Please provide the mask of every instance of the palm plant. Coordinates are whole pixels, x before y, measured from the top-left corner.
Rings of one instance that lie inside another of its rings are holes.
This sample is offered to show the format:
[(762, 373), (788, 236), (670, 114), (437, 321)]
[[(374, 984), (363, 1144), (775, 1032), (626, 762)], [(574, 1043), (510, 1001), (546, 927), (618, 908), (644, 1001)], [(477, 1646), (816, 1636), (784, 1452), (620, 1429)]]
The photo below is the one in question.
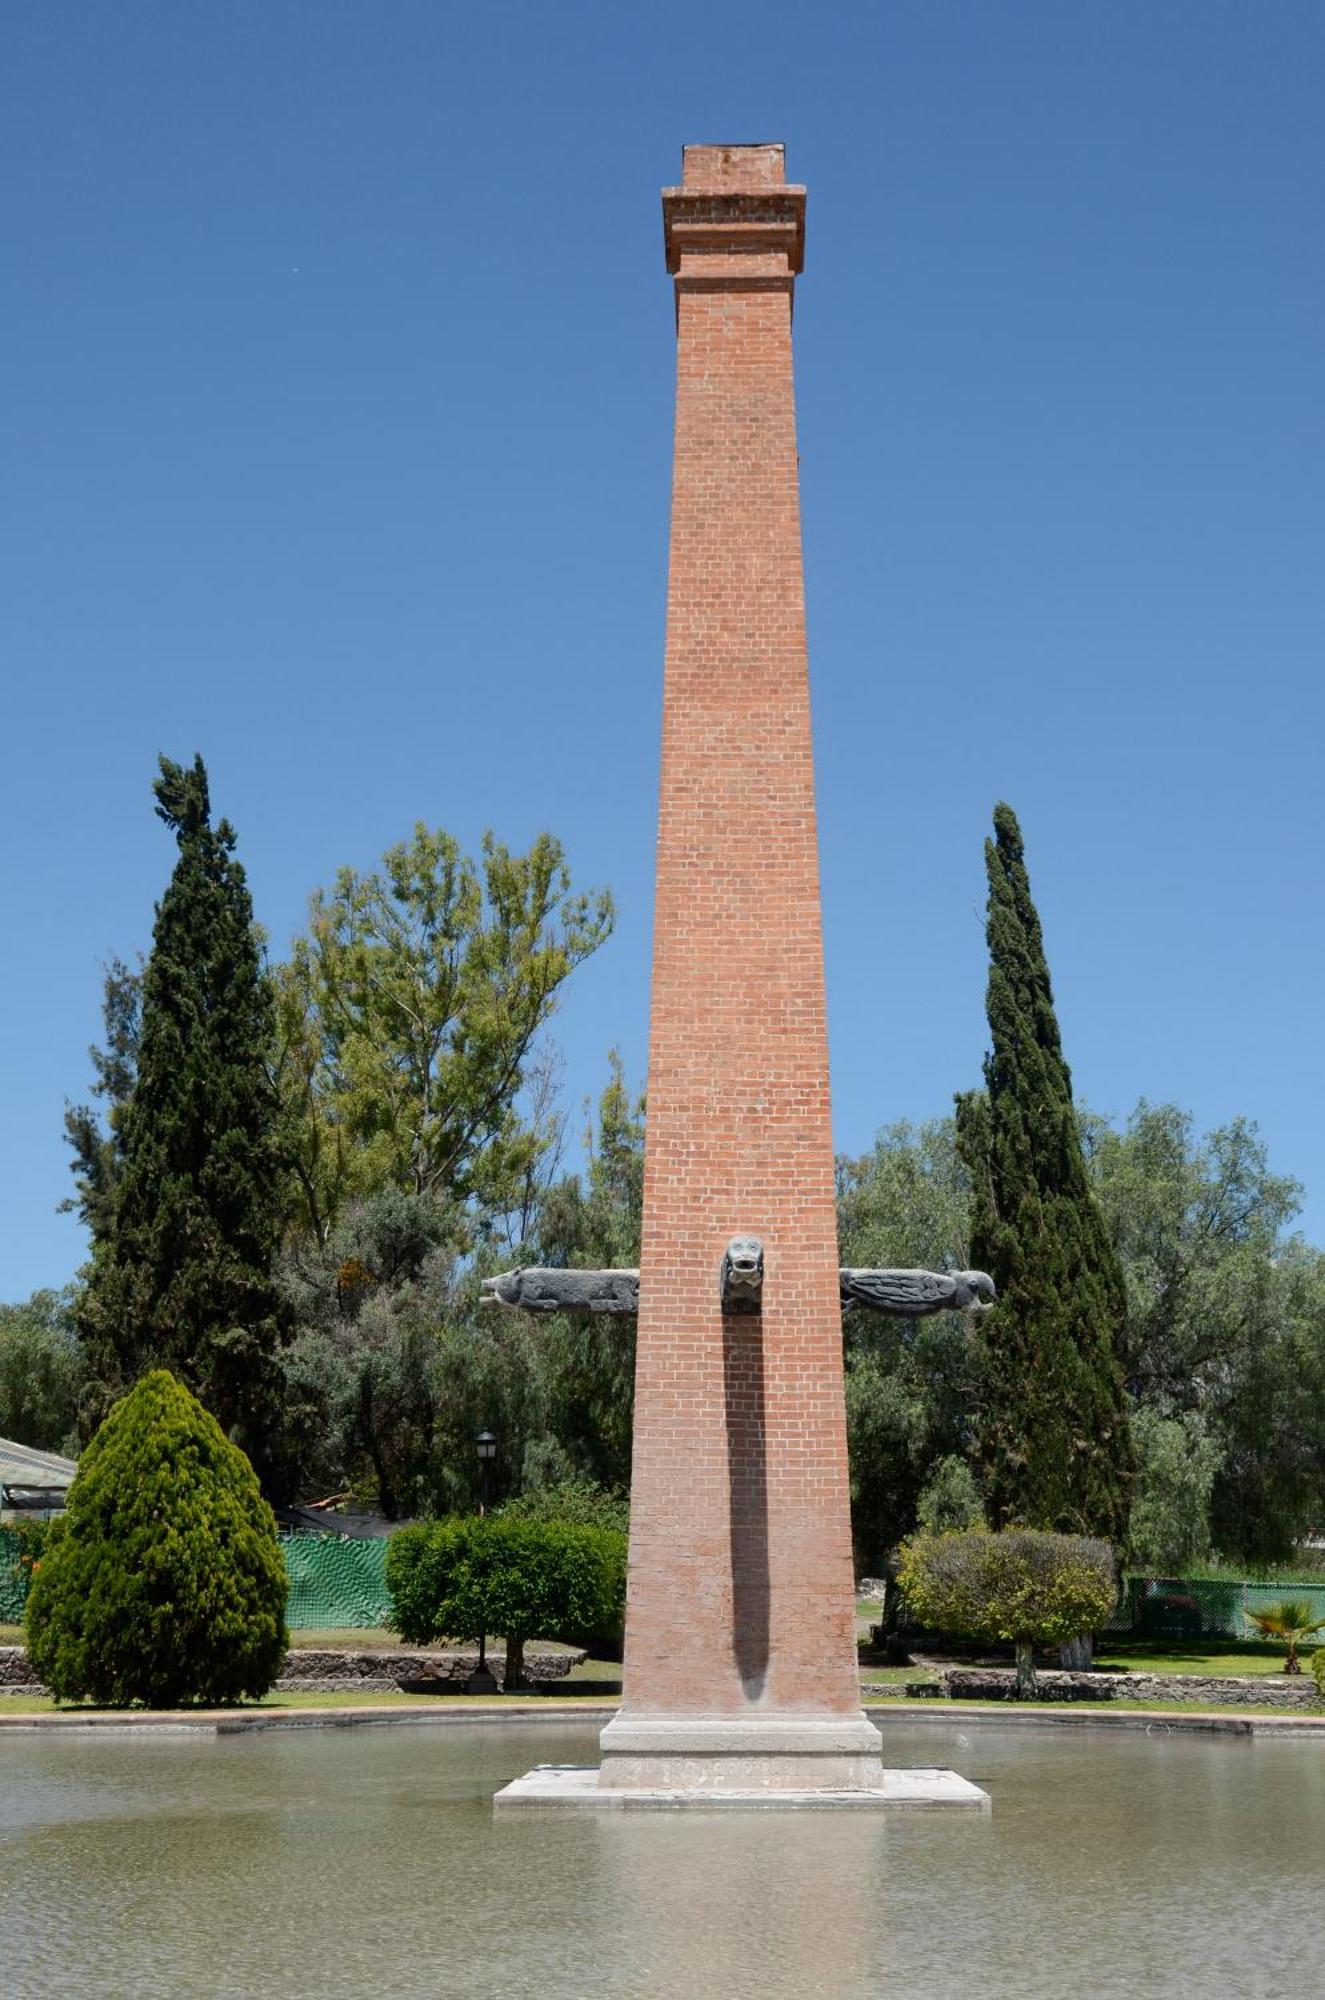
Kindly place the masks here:
[(1257, 1612), (1244, 1611), (1244, 1617), (1264, 1635), (1284, 1642), (1287, 1649), (1284, 1671), (1290, 1675), (1302, 1672), (1297, 1651), (1300, 1642), (1325, 1629), (1325, 1618), (1313, 1619), (1311, 1605), (1304, 1601), (1286, 1600)]

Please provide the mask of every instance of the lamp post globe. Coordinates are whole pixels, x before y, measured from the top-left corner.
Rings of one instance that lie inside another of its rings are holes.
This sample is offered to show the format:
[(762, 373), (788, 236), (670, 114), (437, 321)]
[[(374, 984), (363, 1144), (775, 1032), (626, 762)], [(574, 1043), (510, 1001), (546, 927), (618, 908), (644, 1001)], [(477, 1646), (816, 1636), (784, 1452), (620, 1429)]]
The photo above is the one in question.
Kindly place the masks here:
[(497, 1440), (493, 1433), (486, 1429), (478, 1434), (475, 1444), (480, 1473), (480, 1517), (486, 1514), (490, 1501), (492, 1468), (497, 1452)]

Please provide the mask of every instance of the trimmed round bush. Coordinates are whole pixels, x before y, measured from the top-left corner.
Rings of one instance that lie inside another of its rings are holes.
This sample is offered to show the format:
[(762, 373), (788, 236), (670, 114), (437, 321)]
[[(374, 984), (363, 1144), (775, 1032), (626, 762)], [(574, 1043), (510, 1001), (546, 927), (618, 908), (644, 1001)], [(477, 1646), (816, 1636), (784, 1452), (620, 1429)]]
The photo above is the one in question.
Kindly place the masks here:
[(55, 1524), (25, 1606), (31, 1664), (58, 1700), (118, 1706), (140, 1703), (155, 1707), (225, 1703), (265, 1694), (279, 1675), (288, 1642), (284, 1618), (287, 1579), (274, 1519), (247, 1458), (189, 1391), (166, 1370), (156, 1370), (114, 1405), (81, 1457), (64, 1518)]
[(491, 1516), (450, 1519), (397, 1531), (388, 1541), (385, 1576), (394, 1605), (394, 1626), (408, 1642), (424, 1644), (442, 1637), (472, 1642), (485, 1635), (500, 1635), (506, 1642), (505, 1688), (517, 1687), (522, 1676), (524, 1643), (532, 1638), (577, 1640), (619, 1624), (624, 1604), (626, 1537), (617, 1531), (564, 1522)]
[(1097, 1630), (1110, 1617), (1117, 1600), (1117, 1576), (1112, 1546), (1097, 1539), (1026, 1530), (917, 1535), (901, 1549), (899, 1584), (912, 1615), (931, 1630), (991, 1642), (1012, 1642), (1016, 1648), (1018, 1693), (1034, 1692), (1033, 1645), (1063, 1642)]

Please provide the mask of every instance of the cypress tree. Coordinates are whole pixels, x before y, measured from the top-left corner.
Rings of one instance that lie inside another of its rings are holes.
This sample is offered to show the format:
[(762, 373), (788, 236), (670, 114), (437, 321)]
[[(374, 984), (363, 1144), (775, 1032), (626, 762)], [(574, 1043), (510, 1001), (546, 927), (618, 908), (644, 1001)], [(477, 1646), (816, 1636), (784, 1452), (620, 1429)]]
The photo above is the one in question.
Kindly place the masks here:
[(264, 1695), (279, 1673), (288, 1640), (284, 1617), (287, 1581), (274, 1518), (248, 1462), (205, 1410), (166, 1370), (149, 1372), (113, 1409), (81, 1457), (65, 1516), (55, 1524), (26, 1603), (27, 1638), (34, 1667), (58, 1699), (171, 1707), (187, 1701), (225, 1702)]
[(1133, 1464), (1121, 1367), (1117, 1357), (1125, 1328), (1126, 1297), (1121, 1266), (1089, 1186), (1037, 913), (1031, 895), (1020, 829), (1013, 810), (1001, 803), (994, 813), (995, 839), (987, 842), (989, 979), (986, 1003), (993, 1047), (984, 1064), (986, 1091), (958, 1096), (958, 1146), (974, 1182), (971, 1262), (995, 1277), (1000, 1302), (977, 1333), (978, 1445), (992, 1524), (1096, 1535), (1120, 1544), (1125, 1530)]
[(276, 1135), (278, 1107), (267, 1069), (274, 1031), (273, 995), (262, 963), (244, 871), (234, 856), (235, 834), (225, 819), (212, 826), (207, 776), (201, 757), (188, 769), (161, 757), (155, 809), (175, 835), (179, 858), (157, 911), (152, 948), (144, 974), (136, 1075), (120, 1126), (121, 1162), (109, 1235), (95, 1261), (80, 1318), (95, 1383), (83, 1417), (92, 1429), (113, 1399), (149, 1370), (166, 1366), (189, 1387), (264, 1472), (278, 1425), (281, 1376), (275, 1355), (287, 1332), (272, 1274), (281, 1216), (282, 1170)]

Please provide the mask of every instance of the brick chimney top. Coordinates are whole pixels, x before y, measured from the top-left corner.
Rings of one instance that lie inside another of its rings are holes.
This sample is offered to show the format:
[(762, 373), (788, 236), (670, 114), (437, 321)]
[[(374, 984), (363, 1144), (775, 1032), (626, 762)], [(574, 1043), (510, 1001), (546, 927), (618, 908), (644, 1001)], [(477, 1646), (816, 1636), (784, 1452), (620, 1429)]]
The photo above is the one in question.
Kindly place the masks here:
[(776, 143), (753, 145), (685, 145), (682, 184), (662, 190), (667, 266), (684, 286), (696, 281), (738, 283), (743, 269), (749, 282), (769, 283), (779, 278), (785, 286), (803, 267), (806, 189), (786, 182), (784, 145)]
[(767, 144), (722, 145), (702, 144), (683, 146), (683, 185), (689, 191), (717, 193), (761, 191), (785, 186), (785, 147), (779, 143)]

